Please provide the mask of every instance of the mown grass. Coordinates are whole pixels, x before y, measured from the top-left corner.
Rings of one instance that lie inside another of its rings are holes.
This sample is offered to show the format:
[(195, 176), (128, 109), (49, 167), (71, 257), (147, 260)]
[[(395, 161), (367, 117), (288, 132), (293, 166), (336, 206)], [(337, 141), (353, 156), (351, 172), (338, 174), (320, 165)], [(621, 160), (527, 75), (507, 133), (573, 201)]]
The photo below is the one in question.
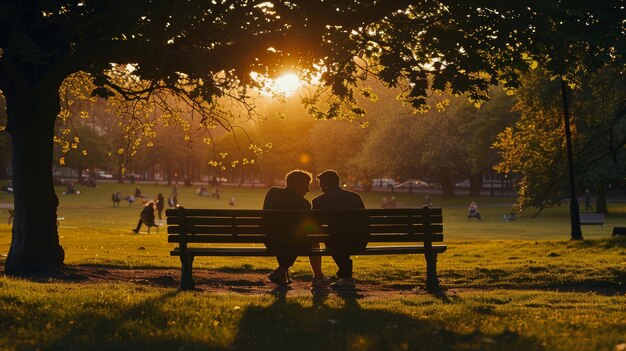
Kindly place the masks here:
[[(468, 222), (464, 214), (469, 198), (444, 199), (431, 195), (435, 205), (444, 207), (445, 233), (448, 251), (439, 257), (438, 273), (448, 291), (445, 297), (411, 292), (411, 287), (424, 285), (424, 260), (422, 256), (353, 256), (357, 279), (363, 284), (390, 294), (365, 298), (332, 294), (328, 297), (311, 295), (309, 291), (291, 291), (286, 294), (242, 294), (225, 290), (219, 293), (199, 292), (182, 293), (140, 282), (131, 283), (37, 282), (0, 276), (0, 349), (19, 350), (173, 350), (236, 349), (315, 350), (611, 350), (626, 341), (626, 239), (609, 239), (612, 226), (626, 224), (623, 205), (611, 204), (611, 210), (617, 214), (608, 218), (604, 227), (584, 227), (585, 242), (570, 242), (567, 207), (551, 209), (534, 220), (525, 216), (514, 222), (502, 222), (501, 217), (513, 199), (482, 197), (478, 199), (485, 222)], [(168, 256), (171, 245), (167, 243), (164, 227), (159, 235), (134, 235), (130, 230), (138, 218), (140, 206), (113, 208), (109, 200), (112, 191), (133, 192), (134, 185), (105, 184), (98, 189), (82, 189), (82, 195), (60, 197), (59, 215), (65, 217), (59, 229), (68, 264), (179, 269), (179, 260)], [(192, 189), (181, 187), (179, 199), (186, 207), (227, 207), (228, 197), (236, 196), (239, 208), (260, 208), (265, 189), (223, 188), (221, 200), (195, 196)], [(270, 258), (230, 258), (197, 258), (196, 269), (267, 273), (276, 263)], [(0, 253), (6, 254), (10, 241), (10, 228), (6, 223), (6, 212), (0, 215)], [(298, 282), (311, 279), (307, 259), (299, 259), (293, 269), (293, 276)], [(424, 194), (396, 194), (398, 201), (418, 206)], [(168, 196), (169, 188), (141, 184), (144, 193), (154, 197), (159, 191)], [(363, 194), (368, 207), (378, 207), (382, 193)], [(330, 258), (324, 258), (324, 270), (331, 275), (335, 268)], [(0, 202), (7, 202), (7, 195), (1, 195)]]
[(0, 278), (0, 327), (3, 331), (0, 344), (3, 349), (88, 350), (220, 350), (243, 349), (278, 350), (474, 350), (610, 350), (625, 341), (624, 307), (626, 296), (606, 296), (595, 293), (567, 293), (536, 290), (499, 290), (469, 291), (450, 295), (448, 299), (442, 300), (427, 294), (409, 294), (383, 299), (359, 299), (338, 295), (325, 297), (265, 295), (253, 296), (232, 293), (210, 294), (200, 292), (178, 293), (172, 290), (124, 284), (85, 285), (45, 284)]

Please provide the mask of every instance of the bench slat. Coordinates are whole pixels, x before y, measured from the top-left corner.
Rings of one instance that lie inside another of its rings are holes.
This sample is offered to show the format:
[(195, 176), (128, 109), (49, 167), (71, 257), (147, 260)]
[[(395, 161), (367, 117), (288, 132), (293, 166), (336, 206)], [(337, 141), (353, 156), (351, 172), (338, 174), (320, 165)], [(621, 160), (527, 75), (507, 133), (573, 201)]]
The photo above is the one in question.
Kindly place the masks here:
[[(166, 209), (166, 216), (174, 218), (183, 216), (190, 217), (265, 217), (270, 216), (274, 213), (279, 216), (284, 217), (286, 213), (291, 216), (296, 214), (317, 215), (322, 216), (326, 214), (334, 216), (339, 212), (342, 217), (352, 214), (387, 217), (394, 216), (421, 216), (423, 209), (419, 208), (385, 209), (362, 209), (328, 210), (250, 210), (206, 209), (185, 209), (180, 208), (176, 209)], [(441, 208), (428, 208), (429, 216), (441, 216), (442, 212)]]
[[(382, 255), (405, 254), (424, 254), (424, 247), (419, 244), (414, 246), (377, 246), (359, 250), (349, 250), (341, 251), (337, 250), (331, 251), (324, 249), (307, 250), (297, 251), (291, 250), (286, 254), (300, 256), (327, 256), (335, 254), (366, 255)], [(236, 247), (234, 248), (188, 248), (187, 253), (193, 256), (275, 256), (282, 253), (278, 251), (270, 251), (264, 248)], [(433, 245), (433, 251), (436, 253), (444, 253), (447, 249), (447, 245)], [(180, 256), (180, 252), (177, 248), (170, 252), (170, 256)]]
[[(265, 219), (261, 217), (230, 217), (192, 216), (184, 218), (186, 224), (191, 225), (262, 225), (268, 222), (274, 223), (281, 221), (295, 222), (300, 221), (298, 217), (302, 217), (302, 222), (306, 220), (315, 222), (316, 221), (322, 222), (330, 216), (319, 216), (303, 215), (295, 218), (269, 218)], [(399, 225), (419, 222), (423, 222), (422, 216), (366, 216), (368, 224), (399, 224)], [(363, 216), (347, 216), (342, 218), (342, 223), (352, 223), (363, 220)], [(183, 217), (167, 217), (167, 225), (178, 225), (183, 223)], [(430, 223), (442, 223), (442, 216), (439, 215), (429, 216)]]
[[(186, 234), (215, 234), (234, 235), (257, 234), (263, 234), (269, 232), (276, 234), (293, 235), (294, 230), (293, 226), (284, 225), (286, 226), (274, 226), (270, 227), (256, 226), (187, 226), (185, 230)], [(424, 226), (420, 224), (411, 226), (405, 225), (383, 225), (369, 226), (369, 233), (409, 233), (409, 232), (417, 234), (424, 233)], [(312, 226), (306, 226), (300, 229), (310, 234), (318, 233), (321, 234), (329, 234), (328, 227)], [(354, 227), (349, 225), (347, 226), (334, 226), (332, 230), (337, 233), (353, 233)], [(168, 226), (168, 234), (181, 234), (184, 228), (180, 226)], [(440, 224), (430, 225), (431, 233), (441, 233), (444, 227)]]
[(580, 224), (583, 225), (603, 225), (605, 220), (605, 215), (602, 213), (593, 213), (589, 214), (585, 213), (584, 214), (580, 214)]
[[(240, 235), (236, 236), (228, 235), (187, 235), (185, 240), (189, 243), (263, 243), (267, 241), (266, 235)], [(443, 234), (433, 234), (429, 236), (423, 234), (407, 235), (387, 234), (385, 235), (370, 235), (367, 239), (368, 242), (422, 242), (426, 241), (439, 242), (443, 242)], [(329, 236), (312, 236), (307, 238), (304, 238), (300, 241), (312, 243), (325, 242), (329, 241)], [(179, 235), (168, 235), (168, 242), (173, 243), (179, 243), (181, 236)]]

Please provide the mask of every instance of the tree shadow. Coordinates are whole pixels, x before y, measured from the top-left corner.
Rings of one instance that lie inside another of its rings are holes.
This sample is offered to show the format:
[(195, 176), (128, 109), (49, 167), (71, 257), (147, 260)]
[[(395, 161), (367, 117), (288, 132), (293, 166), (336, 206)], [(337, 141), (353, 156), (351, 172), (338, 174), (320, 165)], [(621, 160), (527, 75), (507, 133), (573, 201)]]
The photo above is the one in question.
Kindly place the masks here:
[(248, 308), (240, 321), (236, 337), (231, 347), (237, 349), (290, 350), (344, 350), (348, 349), (381, 350), (449, 350), (470, 349), (493, 350), (511, 349), (518, 350), (543, 350), (541, 342), (507, 330), (499, 334), (488, 334), (477, 331), (465, 334), (454, 331), (436, 319), (413, 318), (409, 315), (382, 308), (362, 308), (360, 301), (362, 297), (357, 291), (330, 292), (312, 291), (312, 305), (306, 308), (296, 299), (288, 299), (289, 290), (274, 291), (275, 300), (268, 306), (253, 306)]
[[(50, 350), (178, 350), (184, 342), (172, 335), (167, 335), (163, 333), (153, 334), (154, 330), (165, 329), (168, 323), (168, 315), (162, 312), (162, 308), (167, 300), (178, 295), (178, 291), (171, 291), (153, 298), (149, 298), (129, 308), (109, 306), (104, 312), (101, 308), (89, 308), (89, 306), (83, 306), (82, 312), (76, 316), (62, 333), (58, 333), (54, 339), (47, 339), (37, 345), (39, 349)], [(17, 350), (32, 350), (32, 345), (22, 344)], [(96, 305), (100, 302), (92, 302)]]

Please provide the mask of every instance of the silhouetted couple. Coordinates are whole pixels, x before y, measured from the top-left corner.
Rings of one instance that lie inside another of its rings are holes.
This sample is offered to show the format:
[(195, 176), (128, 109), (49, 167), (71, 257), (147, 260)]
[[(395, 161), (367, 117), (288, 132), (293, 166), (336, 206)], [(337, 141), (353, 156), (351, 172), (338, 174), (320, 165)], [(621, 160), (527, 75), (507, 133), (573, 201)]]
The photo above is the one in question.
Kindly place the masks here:
[[(313, 206), (303, 197), (308, 193), (312, 177), (309, 172), (295, 170), (288, 173), (286, 177), (286, 188), (273, 187), (269, 190), (265, 198), (263, 209), (299, 209), (303, 210), (318, 209), (365, 209), (361, 196), (356, 193), (342, 189), (339, 185), (339, 177), (336, 171), (330, 170), (325, 171), (317, 176), (320, 188), (323, 194), (313, 199)], [(322, 272), (322, 256), (308, 256), (313, 273), (311, 284), (313, 288), (321, 288), (329, 286), (334, 289), (347, 289), (356, 287), (352, 269), (353, 264), (348, 254), (338, 254), (332, 256), (338, 267), (337, 275), (339, 279), (332, 283)], [(279, 266), (273, 272), (268, 275), (269, 280), (278, 285), (285, 286), (291, 284), (288, 271), (297, 259), (295, 255), (276, 256)], [(366, 242), (358, 243), (333, 243), (331, 239), (326, 245), (327, 249), (357, 249), (365, 247)], [(271, 241), (265, 244), (271, 249), (282, 243), (272, 243)], [(315, 243), (312, 248), (319, 248), (319, 243)], [(341, 233), (330, 233), (333, 236)], [(284, 240), (289, 241), (286, 237)]]

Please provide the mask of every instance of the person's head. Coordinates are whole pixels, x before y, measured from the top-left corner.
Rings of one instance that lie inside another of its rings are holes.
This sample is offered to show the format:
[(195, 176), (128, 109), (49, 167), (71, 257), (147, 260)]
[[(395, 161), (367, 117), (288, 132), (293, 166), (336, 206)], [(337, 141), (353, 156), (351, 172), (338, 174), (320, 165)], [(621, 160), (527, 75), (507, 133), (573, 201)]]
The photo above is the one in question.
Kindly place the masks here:
[(317, 175), (318, 182), (321, 190), (325, 192), (332, 188), (339, 187), (340, 180), (338, 175), (336, 171), (332, 170), (327, 170)]
[(153, 206), (155, 205), (154, 201), (148, 201), (145, 206)]
[(299, 170), (293, 170), (286, 175), (286, 184), (287, 188), (291, 189), (299, 195), (302, 196), (306, 195), (309, 191), (309, 186), (311, 182), (312, 178), (311, 174), (305, 171)]

